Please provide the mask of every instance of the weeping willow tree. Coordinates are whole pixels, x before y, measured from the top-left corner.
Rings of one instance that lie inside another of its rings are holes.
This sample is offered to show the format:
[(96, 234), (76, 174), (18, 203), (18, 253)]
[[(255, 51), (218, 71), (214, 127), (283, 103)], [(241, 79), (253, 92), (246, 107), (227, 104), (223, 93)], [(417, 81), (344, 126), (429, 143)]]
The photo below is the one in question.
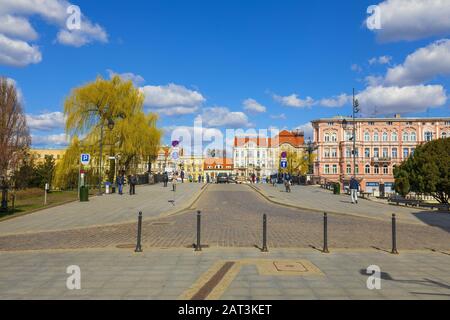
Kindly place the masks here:
[[(55, 179), (56, 184), (62, 188), (69, 185), (78, 179), (79, 159), (81, 153), (88, 153), (92, 155), (93, 162), (88, 174), (90, 178), (102, 176), (113, 182), (116, 172), (123, 170), (127, 173), (137, 173), (138, 165), (150, 157), (155, 157), (159, 148), (162, 132), (157, 126), (157, 114), (145, 114), (143, 108), (144, 97), (142, 92), (129, 81), (125, 81), (116, 76), (110, 80), (106, 80), (100, 77), (84, 86), (74, 89), (65, 102), (66, 130), (72, 141), (64, 157), (58, 166)], [(110, 160), (109, 166), (105, 160), (110, 156), (114, 156), (117, 160)]]

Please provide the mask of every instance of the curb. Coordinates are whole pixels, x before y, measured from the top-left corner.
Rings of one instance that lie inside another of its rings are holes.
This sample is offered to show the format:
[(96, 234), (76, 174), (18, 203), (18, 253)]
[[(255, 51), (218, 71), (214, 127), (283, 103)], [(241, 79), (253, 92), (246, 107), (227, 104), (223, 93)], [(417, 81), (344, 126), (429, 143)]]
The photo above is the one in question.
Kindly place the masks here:
[[(301, 210), (305, 210), (323, 214), (325, 212), (334, 215), (349, 216), (353, 217), (370, 219), (384, 222), (388, 222), (388, 219), (383, 219), (379, 217), (371, 217), (363, 215), (352, 213), (347, 213), (339, 212), (324, 210), (320, 210), (313, 208), (304, 207), (297, 205), (286, 203), (272, 199), (263, 191), (256, 187), (252, 185), (247, 185), (251, 188), (264, 198), (266, 200), (271, 203), (278, 205), (287, 207)], [(417, 225), (422, 226), (422, 223), (407, 222), (403, 222), (406, 224)]]
[[(130, 220), (116, 223), (111, 223), (98, 225), (98, 224), (87, 226), (71, 228), (60, 229), (48, 230), (42, 230), (21, 232), (1, 234), (0, 238), (5, 237), (20, 235), (25, 235), (38, 234), (69, 231), (78, 230), (84, 230), (93, 228), (112, 227), (120, 226), (124, 225), (135, 224), (137, 220)], [(200, 191), (189, 200), (187, 205), (182, 208), (178, 208), (172, 211), (166, 212), (154, 217), (144, 218), (143, 222), (159, 220), (159, 219), (166, 218), (178, 215), (190, 209), (197, 201), (207, 188), (209, 184), (206, 184), (201, 187)], [(73, 202), (78, 200), (74, 200), (67, 203)], [(6, 221), (1, 219), (0, 224), (2, 221)], [(17, 216), (17, 218), (21, 217), (21, 216)], [(59, 205), (63, 205), (63, 203)]]

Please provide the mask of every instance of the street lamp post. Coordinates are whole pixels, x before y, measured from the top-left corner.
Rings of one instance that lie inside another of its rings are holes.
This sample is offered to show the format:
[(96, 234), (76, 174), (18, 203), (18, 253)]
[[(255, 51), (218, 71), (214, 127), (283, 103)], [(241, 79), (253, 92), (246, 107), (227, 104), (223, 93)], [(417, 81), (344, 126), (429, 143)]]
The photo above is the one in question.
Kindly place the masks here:
[[(101, 196), (102, 194), (102, 183), (103, 177), (102, 173), (103, 167), (103, 163), (102, 159), (103, 155), (102, 156), (103, 150), (103, 141), (104, 127), (104, 123), (102, 120), (101, 126), (99, 148), (99, 176), (98, 191), (98, 195)], [(114, 127), (115, 123), (114, 122), (111, 118), (108, 118), (108, 125), (107, 123), (108, 128), (112, 131)]]
[(312, 154), (316, 149), (314, 146), (314, 144), (309, 136), (307, 144), (308, 160), (308, 174), (312, 174), (314, 173), (313, 171)]
[[(352, 155), (353, 159), (353, 175), (356, 179), (356, 165), (357, 159), (356, 161), (357, 154), (356, 139), (356, 115), (360, 112), (358, 99), (355, 98), (355, 91), (353, 88), (353, 96), (352, 117), (352, 137), (351, 139), (353, 143)], [(348, 122), (345, 118), (342, 123), (343, 123), (343, 127), (345, 131), (348, 126)]]

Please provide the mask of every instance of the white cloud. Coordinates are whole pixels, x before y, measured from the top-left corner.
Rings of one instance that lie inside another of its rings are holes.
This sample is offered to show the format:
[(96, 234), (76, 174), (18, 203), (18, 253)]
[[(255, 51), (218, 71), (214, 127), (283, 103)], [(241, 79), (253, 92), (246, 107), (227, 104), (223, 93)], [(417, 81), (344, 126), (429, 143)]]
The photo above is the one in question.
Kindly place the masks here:
[[(418, 49), (418, 50), (408, 56), (403, 64), (389, 69), (385, 78), (385, 85), (396, 85), (400, 86), (415, 85), (431, 80), (439, 75), (450, 75), (450, 39), (444, 39), (433, 43), (426, 47)], [(450, 21), (450, 16), (448, 18)]]
[(141, 76), (133, 73), (127, 72), (129, 73), (117, 73), (110, 69), (107, 70), (107, 71), (110, 78), (111, 78), (116, 75), (117, 75), (121, 78), (126, 81), (130, 80), (137, 86), (142, 85), (145, 81), (145, 79)]
[(283, 112), (282, 114), (276, 115), (271, 115), (270, 117), (273, 119), (286, 120), (287, 118), (287, 117)]
[(357, 95), (363, 114), (366, 115), (393, 114), (398, 113), (402, 114), (409, 113), (423, 112), (430, 108), (443, 106), (447, 100), (446, 92), (441, 85), (416, 85), (418, 86), (395, 87), (385, 87), (381, 86), (369, 87)]
[(450, 1), (446, 0), (386, 0), (378, 5), (381, 16), (381, 29), (374, 31), (380, 40), (388, 42), (393, 41), (399, 41), (403, 40), (410, 41), (435, 36), (444, 36), (450, 34)]
[(304, 124), (303, 124), (296, 127), (295, 129), (297, 129), (304, 132), (304, 135), (306, 141), (308, 138), (312, 138), (310, 139), (313, 140), (313, 128), (311, 122), (309, 122)]
[(362, 72), (363, 68), (362, 70), (362, 67), (357, 64), (352, 64), (351, 69), (353, 71), (358, 73)]
[(392, 58), (391, 56), (381, 56), (379, 57), (375, 57), (370, 59), (369, 62), (370, 65), (379, 64), (383, 65), (385, 64), (389, 64), (391, 62)]
[(243, 103), (244, 105), (244, 110), (247, 111), (251, 113), (265, 113), (267, 109), (267, 108), (256, 101), (256, 100), (249, 98), (250, 99), (246, 99)]
[(285, 96), (273, 95), (274, 100), (285, 106), (299, 108), (310, 107), (314, 105), (315, 103), (314, 99), (310, 97), (305, 98), (307, 99), (302, 99), (296, 94), (291, 94), (293, 95)]
[(347, 104), (351, 101), (351, 97), (345, 94), (343, 94), (329, 98), (323, 98), (319, 100), (316, 100), (308, 96), (306, 99), (300, 99), (297, 94), (291, 94), (293, 95), (282, 97), (284, 96), (273, 95), (274, 99), (278, 102), (285, 106), (299, 108), (309, 107), (316, 106), (321, 106), (330, 108), (337, 107), (341, 107)]
[(206, 100), (200, 92), (185, 88), (187, 87), (174, 84), (170, 84), (165, 86), (143, 86), (141, 89), (145, 96), (144, 105), (152, 110), (161, 114), (170, 115), (179, 115), (195, 113)]
[(346, 94), (341, 94), (341, 95), (334, 97), (321, 99), (317, 104), (321, 106), (333, 108), (331, 107), (341, 107), (348, 104), (352, 101), (352, 97), (351, 97)]
[(59, 146), (57, 147), (67, 146), (69, 143), (69, 138), (66, 134), (62, 133), (60, 134), (49, 135), (43, 136), (35, 135), (31, 135), (32, 141), (32, 145), (36, 147), (37, 146), (41, 146), (50, 147)]
[(30, 64), (34, 64), (38, 63), (42, 60), (42, 56), (37, 46), (30, 45), (26, 42), (21, 40), (14, 40), (7, 37), (0, 33), (0, 64), (18, 67), (22, 67)]
[(228, 108), (222, 107), (214, 107), (212, 108), (204, 108), (202, 115), (197, 116), (197, 120), (202, 120), (204, 124), (208, 127), (214, 127), (237, 128), (246, 128), (252, 126), (246, 114), (242, 112), (231, 112)]
[(25, 66), (34, 63), (39, 63), (42, 59), (42, 55), (38, 47), (34, 44), (24, 41), (35, 41), (39, 36), (30, 23), (31, 19), (37, 16), (46, 21), (46, 22), (59, 28), (56, 41), (62, 44), (72, 46), (79, 47), (94, 42), (100, 42), (104, 43), (108, 41), (108, 36), (106, 32), (100, 25), (92, 23), (85, 15), (81, 14), (81, 24), (79, 30), (68, 30), (66, 26), (66, 22), (69, 17), (67, 10), (71, 3), (64, 0), (0, 0), (0, 64), (12, 66)]
[(63, 112), (52, 112), (50, 113), (45, 113), (37, 115), (33, 115), (29, 114), (26, 115), (27, 123), (30, 129), (33, 130), (48, 131), (56, 129), (63, 129), (65, 125), (65, 118)]
[(20, 39), (27, 40), (35, 40), (38, 38), (38, 34), (31, 25), (28, 20), (22, 17), (17, 17), (9, 14), (7, 15), (0, 16), (0, 34)]

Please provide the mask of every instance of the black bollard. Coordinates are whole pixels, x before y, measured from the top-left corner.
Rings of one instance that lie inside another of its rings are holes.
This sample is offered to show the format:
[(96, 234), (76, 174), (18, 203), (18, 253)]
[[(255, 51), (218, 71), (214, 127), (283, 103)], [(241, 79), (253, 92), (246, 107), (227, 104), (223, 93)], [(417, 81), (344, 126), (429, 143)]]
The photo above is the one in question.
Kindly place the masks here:
[(198, 252), (202, 251), (201, 244), (201, 210), (197, 211), (197, 241), (195, 251)]
[(397, 249), (396, 229), (396, 216), (394, 213), (392, 216), (392, 250), (391, 254), (395, 254), (395, 255), (399, 254), (398, 250)]
[(137, 242), (135, 251), (136, 253), (140, 253), (143, 251), (142, 248), (141, 244), (142, 228), (142, 212), (139, 212), (138, 221), (137, 239)]
[(263, 216), (263, 241), (262, 252), (268, 252), (267, 241), (267, 216), (265, 213)]
[(327, 213), (324, 213), (324, 238), (323, 253), (329, 253), (328, 246), (328, 218)]

